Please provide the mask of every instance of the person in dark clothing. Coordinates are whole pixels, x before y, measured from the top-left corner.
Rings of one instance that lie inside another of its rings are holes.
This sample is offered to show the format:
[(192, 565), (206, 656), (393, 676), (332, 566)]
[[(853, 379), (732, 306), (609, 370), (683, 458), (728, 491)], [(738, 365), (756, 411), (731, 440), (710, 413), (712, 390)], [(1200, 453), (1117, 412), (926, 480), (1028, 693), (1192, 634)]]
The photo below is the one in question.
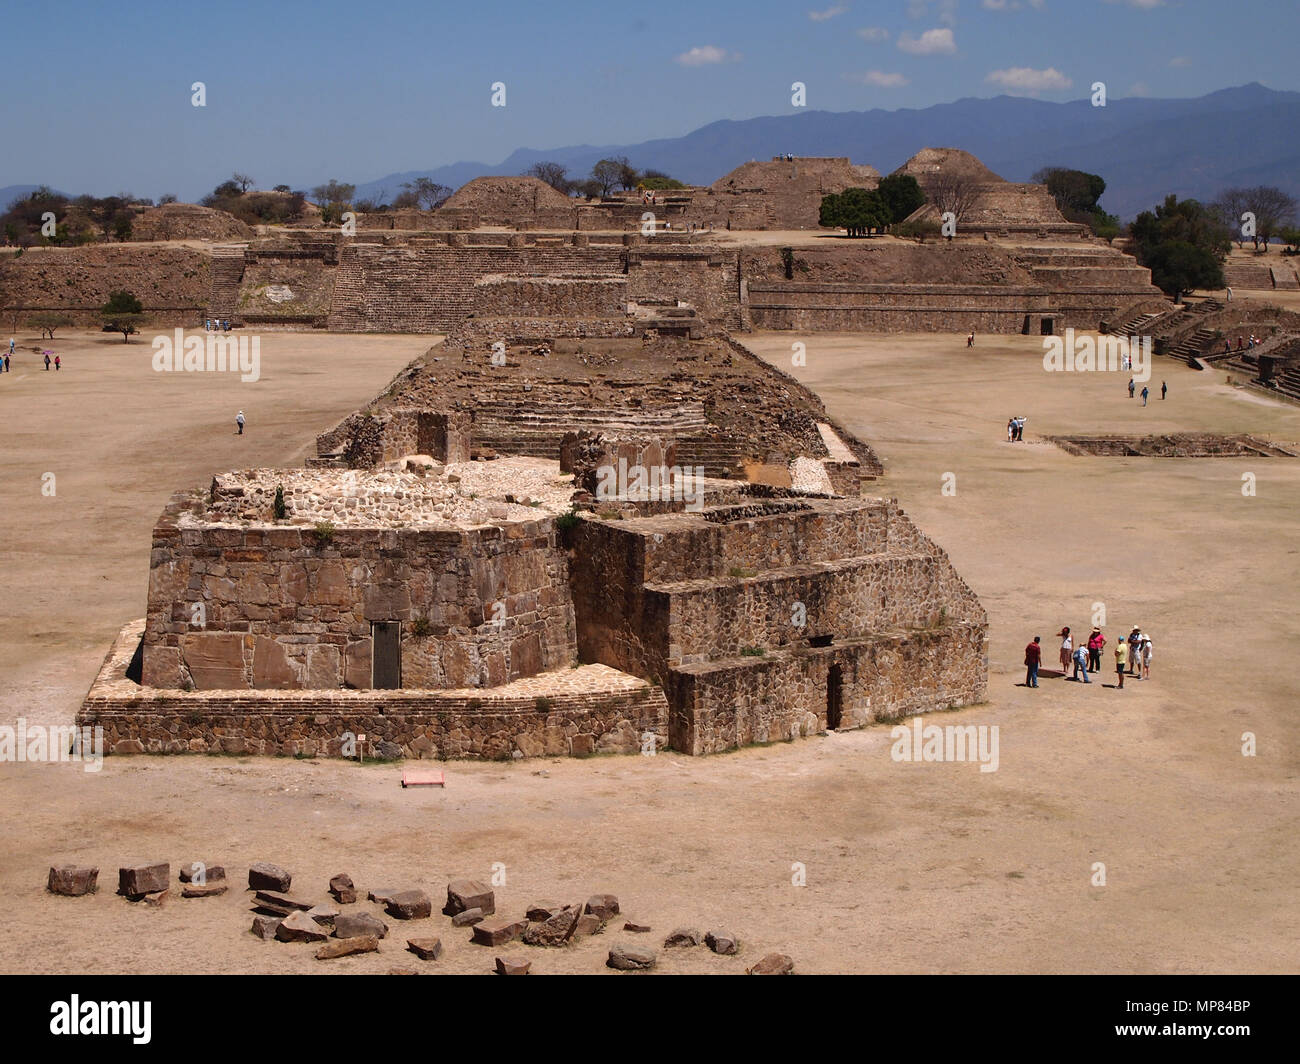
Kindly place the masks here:
[(1033, 640), (1025, 649), (1025, 664), (1027, 669), (1025, 686), (1038, 688), (1038, 671), (1041, 660), (1041, 636), (1035, 636)]

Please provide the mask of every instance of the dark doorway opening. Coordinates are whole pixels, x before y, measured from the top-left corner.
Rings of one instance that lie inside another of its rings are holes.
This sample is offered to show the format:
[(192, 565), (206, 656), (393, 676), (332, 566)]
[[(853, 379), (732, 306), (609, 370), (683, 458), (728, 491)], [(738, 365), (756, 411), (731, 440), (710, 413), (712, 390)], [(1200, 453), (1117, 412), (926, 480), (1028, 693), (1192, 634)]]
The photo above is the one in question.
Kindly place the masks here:
[(842, 667), (837, 664), (831, 666), (828, 671), (827, 688), (827, 730), (837, 730), (841, 725), (842, 718), (843, 684)]
[(1050, 336), (1054, 334), (1054, 319), (1047, 317), (1043, 317), (1040, 323), (1040, 333), (1044, 336)]
[(401, 687), (400, 649), (400, 621), (372, 622), (372, 689), (396, 689)]

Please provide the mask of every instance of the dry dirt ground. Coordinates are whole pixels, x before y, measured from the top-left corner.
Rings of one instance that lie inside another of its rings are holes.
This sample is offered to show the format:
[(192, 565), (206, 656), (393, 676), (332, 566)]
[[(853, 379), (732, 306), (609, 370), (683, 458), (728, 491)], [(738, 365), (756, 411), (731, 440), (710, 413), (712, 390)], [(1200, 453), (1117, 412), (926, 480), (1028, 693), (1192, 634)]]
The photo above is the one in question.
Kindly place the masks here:
[[(496, 952), (527, 954), (536, 973), (599, 972), (612, 942), (660, 938), (675, 925), (726, 926), (743, 940), (739, 956), (718, 958), (705, 949), (660, 952), (659, 971), (737, 973), (770, 949), (791, 953), (800, 972), (1294, 972), (1298, 966), (1296, 652), (1300, 460), (1072, 458), (1039, 438), (1043, 433), (1221, 431), (1300, 439), (1300, 409), (1226, 388), (1219, 376), (1158, 362), (1171, 396), (1142, 409), (1116, 377), (1045, 374), (1037, 340), (919, 336), (882, 337), (764, 334), (749, 342), (824, 395), (831, 412), (878, 449), (888, 473), (881, 483), (944, 548), (990, 610), (990, 700), (935, 721), (1000, 727), (1000, 768), (892, 761), (888, 726), (693, 760), (679, 755), (445, 764), (447, 789), (400, 789), (396, 766), (226, 757), (108, 758), (98, 775), (74, 765), (0, 764), (0, 890), (8, 906), (0, 960), (2, 972), (382, 972), (401, 964), (432, 972), (489, 972)], [(223, 468), (301, 460), (312, 436), (367, 399), (427, 343), (424, 339), (277, 335), (257, 386), (152, 374), (144, 343), (125, 348), (86, 334), (58, 342), (68, 364), (58, 377), (23, 364), (0, 383), (6, 433), (0, 472), (1, 722), (70, 720), (118, 626), (143, 612), (151, 524), (170, 491)], [(325, 901), (328, 877), (346, 870), (361, 888), (423, 886), (439, 903), (448, 878), (502, 876), (497, 909), (513, 915), (538, 898), (578, 901), (599, 890), (618, 894), (627, 917), (653, 926), (650, 937), (610, 930), (569, 950), (476, 947), (444, 917), (394, 926), (380, 953), (318, 963), (311, 947), (256, 941), (242, 885), (249, 862), (270, 859), (294, 871), (294, 893)], [(1038, 691), (1022, 689), (1021, 647), (1041, 633), (1051, 665), (1059, 626), (1087, 627), (1096, 602), (1105, 603), (1108, 635), (1137, 621), (1154, 637), (1153, 679), (1118, 690), (1045, 676)], [(116, 867), (135, 860), (225, 863), (236, 889), (223, 897), (140, 908), (114, 895)], [(84, 899), (52, 898), (42, 889), (49, 864), (66, 860), (99, 865), (101, 893)], [(405, 935), (434, 933), (447, 945), (443, 960), (426, 964), (403, 951)], [(1004, 426), (1011, 413), (1028, 416), (1028, 443), (1007, 444)], [(789, 367), (792, 340), (807, 343), (807, 367)], [(235, 438), (231, 421), (238, 406), (249, 415), (248, 436)], [(56, 498), (40, 497), (41, 472), (58, 473)], [(1242, 732), (1257, 735), (1258, 757), (1241, 756)], [(1257, 474), (1257, 496), (1242, 497), (1242, 473)], [(942, 474), (955, 473), (956, 495), (941, 495)], [(792, 885), (794, 863), (806, 868), (806, 886)]]

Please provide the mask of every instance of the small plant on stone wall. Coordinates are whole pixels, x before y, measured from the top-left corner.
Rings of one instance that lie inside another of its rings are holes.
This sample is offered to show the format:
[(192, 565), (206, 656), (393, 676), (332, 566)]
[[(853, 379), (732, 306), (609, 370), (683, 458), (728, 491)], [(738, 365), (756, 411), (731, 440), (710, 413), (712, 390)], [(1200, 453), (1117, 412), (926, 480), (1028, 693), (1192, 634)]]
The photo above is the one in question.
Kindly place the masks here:
[(535, 701), (535, 707), (538, 713), (543, 713), (550, 712), (553, 707), (553, 702), (548, 698), (544, 696), (538, 696)]
[(283, 485), (277, 486), (273, 503), (273, 513), (275, 520), (280, 521), (285, 519), (287, 515), (287, 509), (284, 498)]
[(748, 646), (740, 648), (740, 656), (757, 657), (761, 657), (765, 656), (765, 652), (764, 648), (757, 646)]
[(794, 259), (794, 253), (792, 247), (782, 247), (780, 253), (785, 279), (793, 279)]
[(731, 567), (728, 572), (728, 575), (733, 578), (749, 578), (757, 575), (755, 570), (742, 567)]
[(482, 700), (477, 698), (472, 698), (466, 704), (468, 711), (479, 711), (482, 707)]
[(415, 615), (410, 624), (410, 633), (413, 638), (419, 640), (427, 638), (432, 633), (432, 626), (427, 616)]
[(567, 532), (579, 525), (580, 519), (575, 508), (570, 508), (568, 511), (559, 515), (554, 519), (555, 527), (562, 532)]
[(321, 521), (316, 524), (314, 530), (315, 535), (318, 546), (323, 548), (329, 546), (333, 541), (335, 533), (335, 527), (331, 521)]

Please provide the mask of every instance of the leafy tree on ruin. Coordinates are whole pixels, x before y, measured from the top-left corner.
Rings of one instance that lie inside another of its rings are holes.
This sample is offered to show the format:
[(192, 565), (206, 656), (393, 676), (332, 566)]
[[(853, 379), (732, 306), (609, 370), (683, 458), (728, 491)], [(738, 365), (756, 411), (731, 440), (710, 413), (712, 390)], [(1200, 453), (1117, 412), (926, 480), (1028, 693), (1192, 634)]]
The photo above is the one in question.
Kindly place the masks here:
[(1237, 187), (1224, 189), (1209, 208), (1229, 230), (1235, 233), (1240, 245), (1244, 246), (1245, 237), (1241, 233), (1242, 215), (1247, 212), (1255, 214), (1255, 234), (1253, 241), (1256, 250), (1260, 250), (1261, 241), (1266, 253), (1269, 240), (1295, 221), (1297, 209), (1296, 199), (1277, 188), (1270, 186), (1257, 186), (1249, 188)]
[(1036, 172), (1031, 179), (1035, 183), (1045, 185), (1063, 215), (1068, 221), (1088, 225), (1094, 234), (1110, 241), (1120, 234), (1120, 222), (1116, 216), (1108, 214), (1098, 203), (1107, 186), (1102, 176), (1078, 170), (1058, 167), (1047, 167)]
[(1197, 289), (1223, 288), (1224, 284), (1222, 266), (1231, 247), (1228, 231), (1211, 210), (1194, 200), (1179, 201), (1172, 193), (1155, 211), (1142, 212), (1130, 226), (1134, 254), (1138, 262), (1152, 270), (1152, 282), (1177, 302), (1184, 293)]
[[(423, 209), (432, 210), (439, 206), (449, 198), (453, 191), (450, 187), (436, 182), (427, 176), (418, 177), (413, 181), (403, 183), (403, 189), (414, 196), (416, 206)], [(352, 185), (347, 188), (352, 189)]]
[(143, 307), (139, 299), (128, 291), (120, 290), (112, 293), (102, 312), (106, 327), (111, 327), (112, 331), (121, 331), (124, 337), (124, 343), (129, 342), (129, 336), (137, 331), (137, 326), (143, 322)]
[(254, 179), (251, 176), (237, 172), (232, 174), (231, 181), (238, 186), (240, 194), (247, 193), (254, 183)]
[(167, 193), (160, 196), (158, 202), (159, 206), (170, 204), (178, 202), (178, 197), (174, 194)]
[(828, 227), (843, 227), (850, 237), (869, 236), (872, 230), (882, 230), (889, 224), (890, 216), (888, 207), (877, 191), (860, 188), (849, 188), (838, 194), (831, 194), (823, 197), (819, 217), (819, 224)]
[(647, 169), (641, 174), (637, 185), (654, 191), (683, 189), (687, 187), (683, 182), (673, 178), (661, 171), (653, 169)]
[(566, 167), (558, 163), (546, 161), (541, 161), (534, 164), (525, 171), (523, 176), (530, 176), (540, 180), (557, 190), (567, 195), (571, 192), (573, 182), (569, 179)]
[(599, 160), (593, 167), (591, 173), (591, 179), (600, 186), (599, 194), (606, 197), (613, 189), (621, 184), (625, 174), (624, 170), (627, 160), (620, 158)]
[(876, 190), (888, 209), (890, 217), (888, 224), (892, 226), (903, 221), (923, 205), (926, 201), (926, 196), (914, 176), (907, 174), (894, 174), (881, 179)]
[(1282, 254), (1296, 255), (1300, 253), (1300, 228), (1293, 226), (1287, 226), (1282, 228), (1278, 232), (1278, 236), (1288, 247)]
[(641, 177), (640, 172), (629, 161), (626, 157), (619, 156), (612, 160), (618, 165), (618, 179), (621, 189), (626, 190), (635, 189)]
[(314, 202), (321, 206), (345, 206), (350, 204), (355, 194), (356, 185), (332, 180), (311, 190), (311, 196)]
[(582, 181), (573, 183), (573, 191), (580, 195), (590, 199), (603, 195), (601, 183), (593, 178), (589, 178)]

